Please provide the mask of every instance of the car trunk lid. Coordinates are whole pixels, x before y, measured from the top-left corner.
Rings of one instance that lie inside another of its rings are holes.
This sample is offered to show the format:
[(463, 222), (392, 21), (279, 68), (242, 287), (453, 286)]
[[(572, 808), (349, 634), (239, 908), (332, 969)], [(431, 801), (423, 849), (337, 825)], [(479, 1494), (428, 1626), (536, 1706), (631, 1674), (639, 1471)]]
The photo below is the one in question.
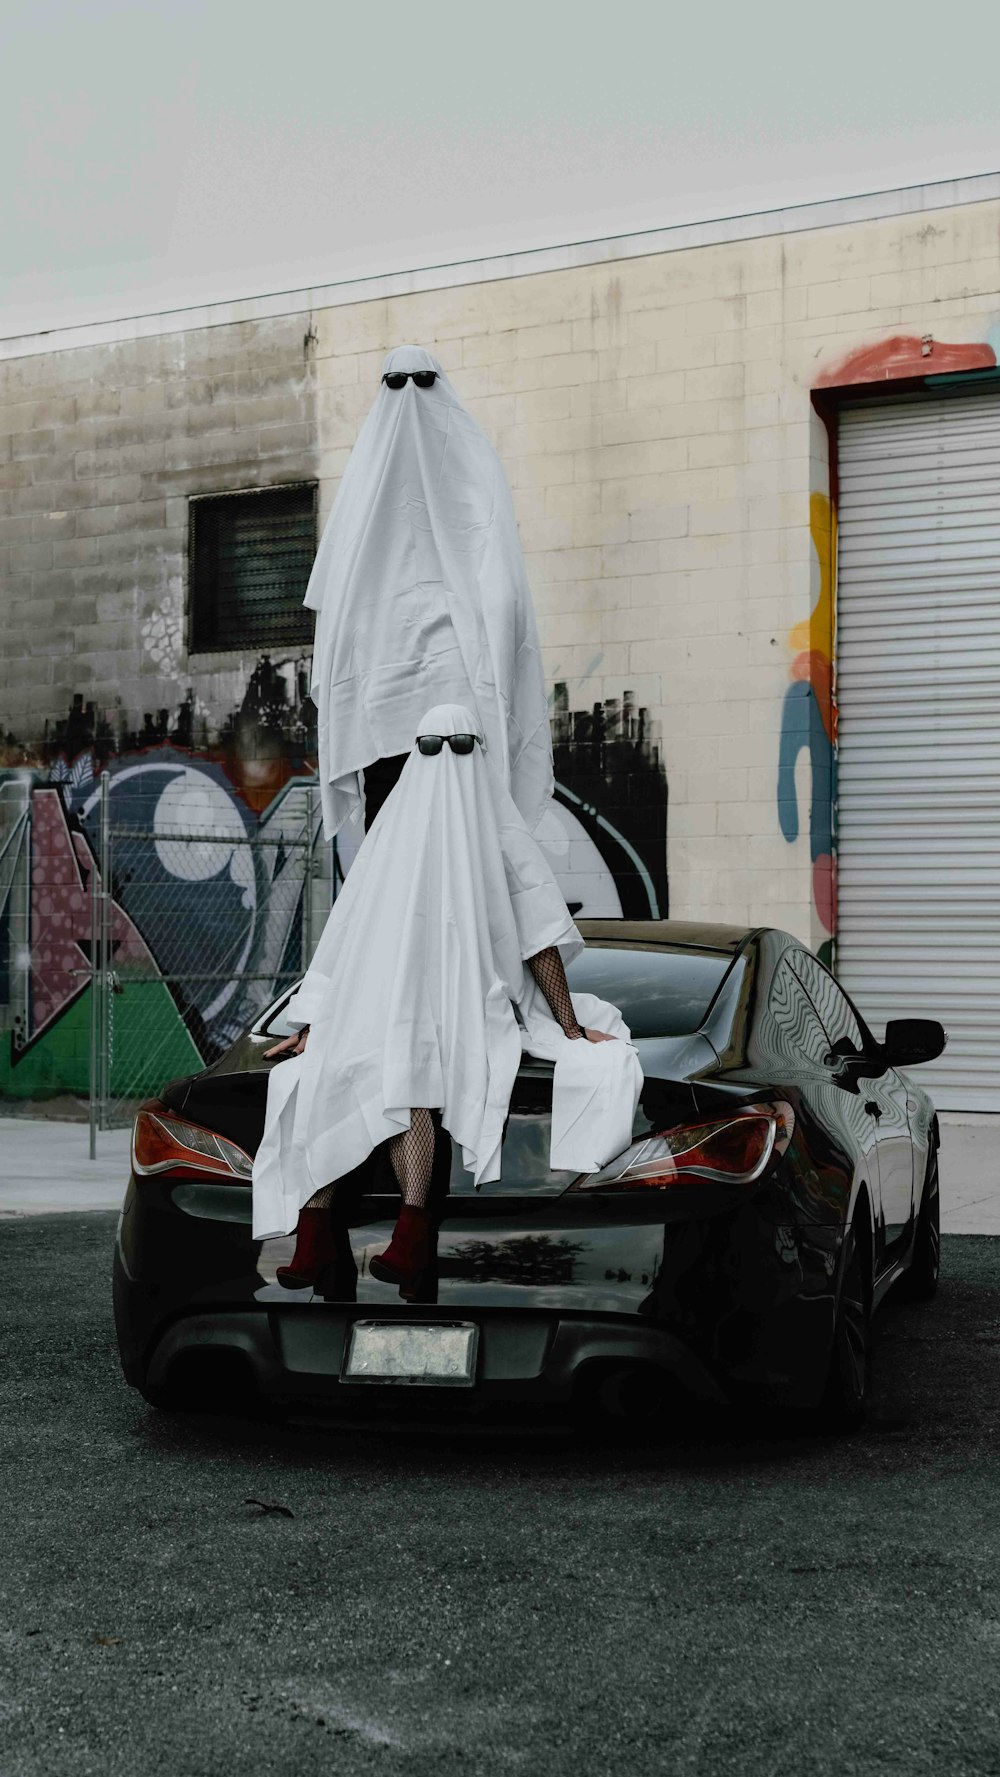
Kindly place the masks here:
[[(501, 1178), (476, 1188), (457, 1148), (453, 1151), (450, 1195), (495, 1198), (557, 1197), (565, 1192), (577, 1173), (552, 1170), (549, 1165), (553, 1064), (528, 1057), (520, 1069), (513, 1090), (503, 1146)], [(689, 1119), (698, 1109), (690, 1078), (717, 1065), (716, 1054), (706, 1039), (696, 1034), (681, 1037), (640, 1039), (635, 1043), (644, 1072), (644, 1084), (632, 1131), (637, 1138), (654, 1129)]]

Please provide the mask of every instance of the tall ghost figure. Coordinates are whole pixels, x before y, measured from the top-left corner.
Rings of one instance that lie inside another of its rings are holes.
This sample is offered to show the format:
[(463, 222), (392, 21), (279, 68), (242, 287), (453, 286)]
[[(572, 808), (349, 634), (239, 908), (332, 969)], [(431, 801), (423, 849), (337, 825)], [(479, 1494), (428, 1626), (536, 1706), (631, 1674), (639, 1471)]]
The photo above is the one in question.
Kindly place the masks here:
[(475, 712), (489, 758), (531, 831), (552, 795), (552, 746), (537, 629), (509, 489), (497, 453), (431, 354), (419, 346), (402, 346), (387, 354), (378, 395), (360, 431), (320, 544), (304, 603), (318, 612), (311, 689), (318, 712), (319, 765), (326, 838), (362, 810), (362, 773), (366, 773), (367, 826), (400, 772), (421, 716), (432, 704), (462, 704)]

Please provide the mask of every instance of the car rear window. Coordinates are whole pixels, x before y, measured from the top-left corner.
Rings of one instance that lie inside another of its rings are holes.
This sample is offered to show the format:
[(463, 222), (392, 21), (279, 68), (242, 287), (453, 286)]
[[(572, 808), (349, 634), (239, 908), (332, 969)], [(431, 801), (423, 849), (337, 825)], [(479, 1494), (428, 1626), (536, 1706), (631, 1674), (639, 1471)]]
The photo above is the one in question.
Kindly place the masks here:
[[(729, 953), (698, 950), (622, 947), (612, 944), (588, 947), (567, 969), (571, 990), (592, 993), (618, 1007), (634, 1038), (684, 1035), (698, 1029), (733, 959)], [(283, 1017), (287, 996), (256, 1027), (279, 1039), (293, 1030)]]
[(679, 1036), (697, 1030), (734, 958), (728, 953), (696, 950), (619, 947), (612, 944), (588, 947), (566, 970), (573, 992), (590, 992), (618, 1007), (634, 1038)]

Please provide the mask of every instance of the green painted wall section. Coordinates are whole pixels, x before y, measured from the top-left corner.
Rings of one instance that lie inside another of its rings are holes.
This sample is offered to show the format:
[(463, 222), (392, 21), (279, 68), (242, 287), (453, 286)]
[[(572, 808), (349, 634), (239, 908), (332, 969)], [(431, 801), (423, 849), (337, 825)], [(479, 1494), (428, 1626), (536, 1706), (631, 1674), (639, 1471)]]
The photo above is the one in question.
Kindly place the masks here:
[[(111, 1000), (114, 1029), (110, 1090), (111, 1098), (138, 1098), (151, 1096), (169, 1079), (202, 1069), (203, 1062), (166, 986), (158, 981), (132, 983)], [(0, 1095), (12, 1098), (41, 1098), (67, 1092), (87, 1097), (89, 1090), (91, 1018), (91, 992), (90, 987), (60, 1015), (52, 1029), (37, 1039), (15, 1065), (9, 1035), (0, 1045)]]

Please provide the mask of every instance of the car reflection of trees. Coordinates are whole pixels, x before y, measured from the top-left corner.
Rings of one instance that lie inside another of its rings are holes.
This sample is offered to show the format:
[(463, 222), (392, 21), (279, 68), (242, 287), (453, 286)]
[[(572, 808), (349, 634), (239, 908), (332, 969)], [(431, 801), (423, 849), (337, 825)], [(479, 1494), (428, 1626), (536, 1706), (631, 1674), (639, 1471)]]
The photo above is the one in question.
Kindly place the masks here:
[(576, 1259), (584, 1249), (584, 1243), (543, 1234), (522, 1236), (499, 1241), (475, 1240), (460, 1242), (440, 1259), (440, 1276), (479, 1282), (499, 1282), (517, 1285), (564, 1285), (572, 1282)]

